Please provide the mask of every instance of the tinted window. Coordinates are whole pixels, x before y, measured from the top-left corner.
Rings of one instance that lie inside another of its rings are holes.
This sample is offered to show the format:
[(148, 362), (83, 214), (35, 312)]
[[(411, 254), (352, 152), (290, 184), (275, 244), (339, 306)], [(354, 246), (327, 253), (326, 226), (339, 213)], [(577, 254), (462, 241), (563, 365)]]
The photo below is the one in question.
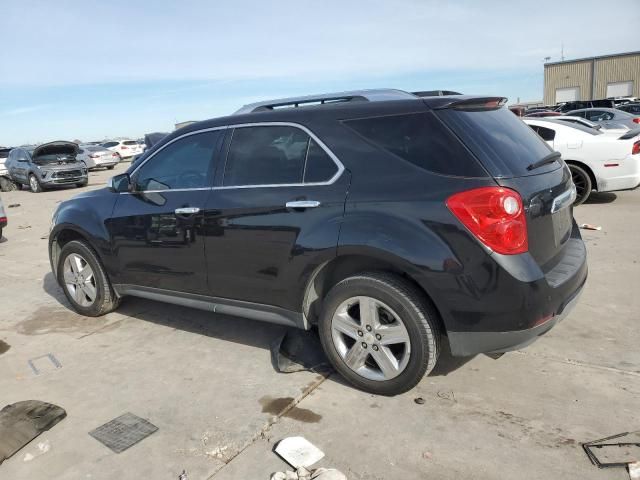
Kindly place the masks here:
[(287, 184), (302, 183), (304, 164), (308, 146), (309, 136), (303, 131), (295, 127), (283, 126), (260, 126), (254, 127), (235, 128), (227, 158), (224, 177), (224, 186), (231, 186)]
[(613, 114), (610, 113), (605, 111), (599, 111), (595, 110), (597, 111), (587, 111), (586, 113), (586, 117), (588, 120), (595, 121), (601, 121), (610, 120), (613, 118)]
[(329, 156), (313, 139), (309, 139), (309, 143), (307, 155), (306, 164), (304, 171), (304, 183), (315, 183), (328, 181), (337, 173), (338, 168), (334, 161)]
[(195, 188), (207, 187), (210, 168), (216, 145), (220, 135), (220, 131), (213, 131), (187, 136), (170, 144), (161, 150), (139, 169), (135, 176), (136, 190), (157, 190)]
[(441, 117), (464, 142), (467, 146), (481, 161), (491, 174), (497, 177), (539, 174), (559, 168), (559, 164), (555, 162), (529, 172), (526, 167), (541, 159), (551, 152), (551, 148), (521, 120), (504, 107), (496, 110), (470, 111), (447, 109), (437, 112)]
[[(422, 113), (418, 114), (397, 115), (354, 120), (344, 122), (367, 139), (391, 153), (421, 168), (440, 174), (462, 176), (485, 177), (486, 173), (469, 154), (464, 147), (432, 113)], [(511, 112), (505, 110), (514, 121), (519, 121)]]
[(118, 142), (107, 142), (101, 145), (106, 148), (112, 147), (118, 145)]
[(124, 141), (123, 144), (126, 145), (136, 145), (139, 143), (136, 141)]
[(530, 126), (543, 140), (548, 141), (553, 141), (555, 137), (555, 131), (549, 128), (542, 127), (540, 126), (530, 125)]

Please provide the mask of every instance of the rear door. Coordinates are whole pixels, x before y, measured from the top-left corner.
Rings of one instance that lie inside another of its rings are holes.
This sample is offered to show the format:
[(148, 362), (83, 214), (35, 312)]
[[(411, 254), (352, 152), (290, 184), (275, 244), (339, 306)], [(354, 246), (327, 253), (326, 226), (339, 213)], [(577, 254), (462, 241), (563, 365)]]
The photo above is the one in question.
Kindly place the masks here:
[(120, 264), (113, 283), (148, 287), (192, 293), (207, 293), (207, 276), (202, 235), (203, 208), (210, 191), (223, 130), (212, 130), (188, 134), (168, 143), (134, 171), (131, 176), (134, 192), (119, 194), (108, 228), (111, 234), (113, 248)]
[(573, 185), (569, 170), (561, 159), (547, 162), (540, 162), (554, 152), (549, 145), (525, 124), (505, 108), (468, 110), (451, 108), (437, 112), (440, 117), (463, 141), (500, 185), (514, 189), (521, 195), (526, 210), (530, 253), (541, 267), (551, 264), (561, 254), (572, 233), (572, 193)]
[(229, 132), (223, 149), (228, 151), (225, 168), (219, 170), (216, 186), (205, 207), (206, 249), (210, 292), (213, 296), (278, 306), (292, 310), (300, 310), (300, 305), (296, 303), (297, 293), (303, 288), (299, 283), (304, 273), (310, 273), (316, 265), (335, 254), (349, 178), (339, 161), (316, 136), (303, 127), (290, 124), (262, 124), (249, 126), (239, 126)]

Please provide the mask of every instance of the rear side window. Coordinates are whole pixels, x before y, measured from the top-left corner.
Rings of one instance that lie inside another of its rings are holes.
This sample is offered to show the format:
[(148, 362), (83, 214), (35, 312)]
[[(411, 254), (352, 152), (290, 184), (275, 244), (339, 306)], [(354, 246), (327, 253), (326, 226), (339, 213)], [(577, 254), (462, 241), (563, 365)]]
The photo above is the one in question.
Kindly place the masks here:
[(586, 112), (586, 117), (588, 120), (597, 122), (598, 121), (604, 121), (613, 119), (614, 115), (612, 113), (604, 111), (600, 111), (594, 110), (596, 111), (590, 111)]
[[(419, 167), (432, 172), (446, 175), (470, 177), (487, 177), (486, 173), (454, 135), (431, 113), (420, 113), (416, 114), (396, 115), (344, 121), (346, 124), (368, 140), (387, 151)], [(518, 118), (508, 112), (514, 119)]]
[(258, 126), (254, 127), (241, 127), (234, 130), (227, 158), (223, 183), (224, 186), (242, 186), (283, 185), (307, 183), (319, 183), (329, 181), (338, 171), (338, 167), (322, 147), (304, 131), (292, 126)]
[(494, 177), (509, 177), (543, 173), (560, 168), (560, 164), (556, 162), (548, 164), (533, 171), (526, 170), (528, 166), (540, 160), (552, 151), (549, 146), (522, 121), (505, 108), (500, 108), (495, 110), (473, 111), (446, 109), (437, 112), (439, 116), (463, 141)]
[(534, 125), (530, 125), (530, 126), (543, 140), (548, 141), (553, 141), (555, 137), (556, 132), (552, 129)]

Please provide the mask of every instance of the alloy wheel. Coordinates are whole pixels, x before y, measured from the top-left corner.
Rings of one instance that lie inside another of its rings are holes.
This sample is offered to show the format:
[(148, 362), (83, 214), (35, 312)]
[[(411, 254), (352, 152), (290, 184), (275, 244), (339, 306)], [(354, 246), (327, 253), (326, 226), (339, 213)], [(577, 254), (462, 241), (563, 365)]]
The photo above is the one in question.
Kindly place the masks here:
[(331, 333), (334, 346), (341, 358), (349, 368), (359, 375), (370, 380), (385, 381), (396, 377), (404, 371), (409, 361), (411, 344), (408, 331), (401, 319), (388, 305), (374, 298), (366, 296), (359, 296), (347, 299), (336, 309), (331, 322)]
[(572, 172), (572, 180), (576, 187), (577, 199), (578, 203), (587, 193), (587, 180), (581, 172), (572, 169), (571, 174)]
[(91, 267), (83, 257), (75, 253), (71, 253), (66, 258), (63, 265), (63, 274), (66, 289), (77, 304), (83, 307), (90, 307), (94, 302), (97, 295), (97, 291), (94, 273)]
[(35, 176), (33, 175), (31, 175), (29, 179), (30, 185), (31, 190), (35, 192), (38, 191), (38, 186), (39, 188), (38, 182)]

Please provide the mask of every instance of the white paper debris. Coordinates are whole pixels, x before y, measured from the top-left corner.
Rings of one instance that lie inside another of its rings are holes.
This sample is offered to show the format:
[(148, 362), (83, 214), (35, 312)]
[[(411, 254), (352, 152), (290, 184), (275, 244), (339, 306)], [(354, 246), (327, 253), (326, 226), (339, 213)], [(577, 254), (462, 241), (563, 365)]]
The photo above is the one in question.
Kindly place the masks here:
[(640, 480), (640, 461), (635, 461), (637, 462), (630, 463), (628, 464), (628, 468), (630, 480)]
[(304, 438), (302, 437), (289, 437), (280, 441), (276, 447), (275, 452), (288, 463), (292, 466), (297, 469), (301, 467), (309, 467), (324, 457), (324, 453)]
[(23, 460), (24, 462), (28, 462), (39, 456), (40, 456), (46, 453), (50, 450), (50, 444), (48, 439), (43, 442), (39, 442), (37, 445), (37, 451), (34, 453), (25, 453)]

